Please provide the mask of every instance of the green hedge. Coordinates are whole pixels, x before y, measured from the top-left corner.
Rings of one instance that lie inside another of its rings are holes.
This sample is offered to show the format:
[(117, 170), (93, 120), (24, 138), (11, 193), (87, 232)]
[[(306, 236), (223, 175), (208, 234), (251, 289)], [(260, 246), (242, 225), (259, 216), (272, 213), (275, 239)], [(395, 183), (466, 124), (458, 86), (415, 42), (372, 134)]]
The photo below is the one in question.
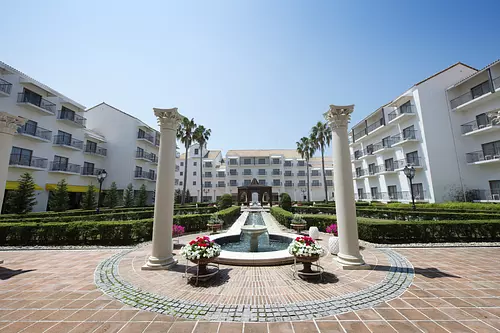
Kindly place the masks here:
[[(484, 221), (486, 220), (451, 221), (447, 220), (437, 221), (397, 221), (357, 217), (358, 224), (359, 238), (366, 241), (377, 243), (415, 243), (448, 242), (495, 241), (500, 241), (500, 219)], [(307, 227), (313, 226), (317, 226), (320, 230), (325, 231), (326, 227), (337, 220), (334, 215), (317, 215), (302, 215), (307, 223)], [(278, 222), (289, 227), (293, 214), (285, 211), (278, 207), (271, 207), (271, 213)]]
[[(93, 244), (104, 245), (127, 245), (150, 240), (152, 235), (153, 218), (130, 221), (106, 221), (90, 222), (26, 223), (4, 223), (0, 224), (0, 246), (9, 245), (17, 246), (20, 245), (72, 245)], [(206, 224), (212, 214), (194, 214), (192, 215), (184, 215), (174, 216), (174, 223), (184, 226), (187, 232), (194, 232), (206, 230)], [(219, 212), (219, 216), (227, 224), (234, 222), (240, 214), (240, 207), (231, 207)]]

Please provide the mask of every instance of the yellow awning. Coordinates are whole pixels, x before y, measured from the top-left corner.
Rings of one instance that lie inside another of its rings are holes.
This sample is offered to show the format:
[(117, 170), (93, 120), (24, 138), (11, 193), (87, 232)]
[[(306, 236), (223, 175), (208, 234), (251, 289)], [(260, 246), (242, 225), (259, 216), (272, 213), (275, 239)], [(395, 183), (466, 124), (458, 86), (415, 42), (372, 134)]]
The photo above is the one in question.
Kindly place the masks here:
[[(8, 190), (16, 190), (19, 186), (19, 181), (8, 181), (7, 180), (5, 189)], [(42, 190), (44, 189), (36, 184), (35, 185), (35, 190)]]
[[(86, 192), (88, 188), (88, 186), (78, 185), (67, 185), (67, 188), (68, 192)], [(48, 191), (55, 191), (57, 187), (57, 184), (46, 184), (45, 189)], [(98, 187), (94, 187), (96, 192), (98, 191)]]

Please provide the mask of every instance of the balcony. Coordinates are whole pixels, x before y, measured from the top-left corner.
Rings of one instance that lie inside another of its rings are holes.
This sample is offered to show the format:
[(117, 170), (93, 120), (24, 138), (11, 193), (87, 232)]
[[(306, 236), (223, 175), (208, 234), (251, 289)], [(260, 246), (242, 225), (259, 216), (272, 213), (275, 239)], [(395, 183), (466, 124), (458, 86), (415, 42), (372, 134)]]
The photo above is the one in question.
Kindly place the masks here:
[(0, 97), (5, 97), (10, 95), (12, 87), (12, 84), (2, 79), (0, 79)]
[(142, 179), (149, 180), (150, 173), (149, 172), (136, 170), (134, 172), (134, 178), (137, 179)]
[(487, 190), (475, 189), (470, 191), (470, 194), (472, 201), (477, 202), (493, 202), (500, 203), (500, 190)]
[(353, 178), (358, 179), (368, 176), (368, 170), (366, 169), (358, 169), (354, 172), (353, 177)]
[(213, 188), (212, 183), (205, 183), (204, 186), (204, 188), (212, 188), (212, 186)]
[(396, 121), (409, 116), (414, 116), (416, 113), (416, 109), (414, 105), (406, 105), (408, 106), (404, 106), (400, 107), (393, 111), (388, 114), (388, 123), (396, 122)]
[(81, 175), (84, 176), (88, 176), (97, 177), (103, 170), (104, 169), (96, 168), (92, 167), (82, 167), (81, 170)]
[(492, 117), (491, 117), (487, 115), (486, 116), (483, 121), (482, 120), (480, 125), (477, 120), (475, 120), (461, 125), (462, 135), (465, 136), (472, 135), (489, 132), (494, 131), (500, 129), (500, 123), (495, 122), (495, 124), (492, 120)]
[(313, 182), (312, 185), (314, 187), (318, 187), (323, 185), (321, 183), (317, 183)]
[(206, 172), (204, 175), (204, 177), (208, 178), (212, 178), (212, 173), (210, 172)]
[(53, 161), (52, 163), (51, 161), (49, 168), (49, 172), (55, 172), (69, 174), (80, 174), (81, 170), (81, 166), (76, 164), (69, 163), (57, 162)]
[(259, 170), (257, 174), (257, 175), (262, 176), (263, 175), (267, 175), (267, 172), (265, 171)]
[(232, 171), (232, 169), (229, 173), (229, 176), (237, 176), (238, 174), (238, 172), (236, 170)]
[(307, 174), (303, 171), (299, 171), (297, 174), (298, 177), (305, 177), (306, 175)]
[(290, 161), (285, 161), (284, 163), (284, 167), (293, 167), (293, 163)]
[(18, 127), (18, 133), (23, 136), (34, 140), (46, 142), (51, 142), (52, 138), (52, 131), (39, 127), (30, 123), (26, 123), (23, 127)]
[(138, 131), (137, 138), (137, 140), (145, 141), (150, 144), (155, 145), (155, 136), (152, 134), (141, 131)]
[(419, 141), (418, 131), (416, 130), (407, 130), (402, 133), (392, 136), (391, 139), (393, 143), (392, 145), (393, 147), (402, 145), (411, 142), (415, 142)]
[(212, 168), (213, 166), (213, 164), (211, 163), (205, 163), (205, 166), (203, 167), (208, 168)]
[(272, 173), (273, 176), (281, 175), (281, 171), (277, 170), (273, 170)]
[(219, 172), (218, 174), (217, 172), (217, 177), (220, 178), (225, 178), (225, 173), (223, 172)]
[(311, 174), (312, 177), (317, 177), (321, 176), (321, 173), (319, 172), (314, 172), (314, 170)]
[(229, 185), (231, 187), (237, 187), (238, 185), (238, 183), (236, 182), (230, 182)]
[(176, 164), (175, 168), (175, 172), (179, 172), (180, 169), (178, 164), (177, 166)]
[(354, 132), (353, 138), (353, 140), (352, 144), (353, 143), (357, 141), (363, 137), (367, 135), (367, 131), (365, 128), (361, 130), (355, 133)]
[(297, 167), (305, 167), (306, 166), (304, 161), (298, 161), (297, 163)]
[(276, 182), (273, 181), (272, 186), (277, 187), (277, 186), (281, 186), (281, 182), (278, 181)]
[(293, 183), (289, 182), (285, 182), (285, 187), (292, 187), (295, 185)]
[(477, 151), (469, 153), (466, 153), (466, 160), (468, 164), (487, 164), (500, 162), (500, 149), (496, 149), (496, 150), (490, 153), (485, 154), (483, 151)]
[(375, 144), (373, 144), (373, 154), (381, 153), (393, 149), (392, 145), (393, 143), (393, 141), (389, 139)]
[(423, 167), (422, 162), (420, 157), (415, 157), (417, 158), (410, 158), (398, 160), (394, 161), (394, 169), (395, 171), (399, 171), (403, 170), (405, 166), (410, 165), (414, 167), (416, 169), (420, 169)]
[[(469, 91), (451, 100), (450, 103), (452, 110), (457, 110), (462, 108), (470, 104), (479, 99), (482, 99), (484, 95), (491, 94), (488, 79), (479, 85), (475, 87)], [(498, 80), (500, 78), (496, 78), (494, 81)]]
[(306, 183), (302, 181), (299, 181), (298, 186), (301, 187), (305, 187), (306, 185)]
[(53, 139), (53, 144), (72, 149), (77, 150), (82, 150), (83, 148), (83, 141), (67, 137), (68, 136), (60, 135), (55, 135)]
[(363, 149), (363, 150), (359, 156), (358, 159), (360, 160), (376, 156), (373, 153), (374, 149), (373, 144), (371, 147), (367, 147)]
[(371, 200), (371, 194), (367, 193), (358, 193), (357, 196), (357, 200)]
[(9, 166), (11, 167), (22, 168), (26, 169), (39, 170), (44, 170), (47, 168), (48, 160), (44, 158), (37, 157), (31, 156), (32, 157), (19, 154), (10, 154)]
[(215, 187), (222, 188), (226, 187), (226, 184), (222, 182), (223, 183), (219, 183), (215, 185), (217, 186)]
[(385, 174), (396, 173), (394, 162), (393, 163), (386, 166), (387, 165), (377, 165), (376, 168), (376, 173), (379, 174)]
[(147, 152), (148, 151), (138, 150), (136, 152), (136, 159), (143, 160), (154, 163), (158, 163), (158, 158), (155, 154)]
[(380, 172), (380, 167), (378, 166), (373, 166), (373, 167), (366, 169), (365, 169), (367, 172), (368, 173), (364, 176), (369, 177), (373, 177), (377, 176)]
[(89, 144), (85, 145), (84, 153), (101, 157), (106, 157), (107, 155), (107, 149), (105, 148), (93, 145), (87, 145)]
[(70, 125), (77, 127), (85, 128), (86, 126), (86, 118), (83, 117), (73, 112), (71, 112), (64, 110), (59, 110), (58, 113), (57, 119), (65, 122)]
[(243, 173), (243, 175), (247, 176), (251, 176), (252, 174), (251, 170), (244, 170)]
[[(384, 195), (381, 200), (386, 201), (398, 201), (411, 202), (412, 198), (411, 192), (409, 191), (398, 191), (396, 192), (392, 192), (386, 193), (388, 194), (383, 193)], [(423, 202), (428, 200), (427, 198), (426, 191), (414, 191), (414, 193), (413, 193), (415, 201)]]
[(368, 134), (374, 133), (376, 130), (384, 126), (384, 121), (382, 118), (367, 126), (366, 130)]
[(45, 114), (54, 115), (56, 110), (56, 104), (42, 98), (36, 98), (31, 95), (28, 95), (24, 93), (18, 93), (17, 103), (25, 106), (37, 111), (41, 112)]
[(290, 177), (295, 175), (291, 172), (285, 171), (284, 176), (286, 177)]
[(330, 177), (334, 176), (333, 175), (333, 171), (331, 170), (325, 170), (325, 176)]

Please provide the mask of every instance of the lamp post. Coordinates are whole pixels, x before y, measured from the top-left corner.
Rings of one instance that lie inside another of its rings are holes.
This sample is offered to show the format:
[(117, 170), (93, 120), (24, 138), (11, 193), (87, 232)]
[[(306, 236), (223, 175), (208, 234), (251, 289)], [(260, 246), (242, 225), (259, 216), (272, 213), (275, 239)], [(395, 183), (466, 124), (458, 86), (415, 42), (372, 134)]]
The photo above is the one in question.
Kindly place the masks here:
[(214, 188), (213, 193), (213, 202), (216, 202), (216, 191)]
[(413, 185), (412, 181), (415, 175), (415, 168), (411, 165), (406, 165), (403, 171), (407, 178), (409, 179), (410, 187), (412, 202), (413, 210), (416, 210), (415, 202), (414, 198)]
[(100, 209), (101, 198), (102, 184), (103, 182), (107, 176), (107, 173), (104, 169), (97, 173), (97, 179), (99, 183), (99, 190), (97, 206), (97, 213), (99, 213)]
[(203, 188), (203, 193), (206, 194), (202, 198), (201, 202), (204, 202), (204, 198), (205, 197), (210, 193), (210, 189), (209, 188), (205, 188), (204, 190)]
[(198, 188), (197, 193), (197, 201), (200, 202), (201, 202), (200, 199), (200, 191)]
[(306, 195), (305, 197), (306, 190), (304, 189), (299, 190), (301, 191), (303, 200), (304, 202), (306, 199)]

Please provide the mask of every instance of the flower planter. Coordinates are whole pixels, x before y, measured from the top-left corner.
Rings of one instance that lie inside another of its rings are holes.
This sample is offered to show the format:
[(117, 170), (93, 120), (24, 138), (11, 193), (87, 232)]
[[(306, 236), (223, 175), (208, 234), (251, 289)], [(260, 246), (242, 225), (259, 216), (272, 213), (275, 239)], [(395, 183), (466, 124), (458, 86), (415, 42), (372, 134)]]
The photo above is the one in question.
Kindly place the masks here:
[(189, 260), (193, 263), (197, 265), (198, 265), (198, 276), (202, 277), (200, 276), (208, 275), (209, 273), (207, 269), (207, 265), (210, 263), (214, 262), (216, 258), (219, 256), (215, 256), (217, 257), (198, 259), (195, 259)]
[(217, 231), (221, 229), (222, 225), (223, 224), (207, 224), (208, 228), (213, 232), (211, 233), (216, 233)]
[(332, 236), (329, 238), (328, 245), (328, 249), (331, 254), (337, 255), (339, 251), (339, 241), (338, 237), (334, 236)]
[(300, 234), (301, 231), (306, 228), (307, 225), (305, 224), (299, 224), (291, 223), (290, 226), (295, 230)]
[(303, 265), (303, 270), (299, 272), (301, 273), (313, 273), (312, 267), (312, 263), (318, 261), (320, 256), (318, 255), (314, 255), (316, 256), (295, 256), (297, 261), (301, 262)]

